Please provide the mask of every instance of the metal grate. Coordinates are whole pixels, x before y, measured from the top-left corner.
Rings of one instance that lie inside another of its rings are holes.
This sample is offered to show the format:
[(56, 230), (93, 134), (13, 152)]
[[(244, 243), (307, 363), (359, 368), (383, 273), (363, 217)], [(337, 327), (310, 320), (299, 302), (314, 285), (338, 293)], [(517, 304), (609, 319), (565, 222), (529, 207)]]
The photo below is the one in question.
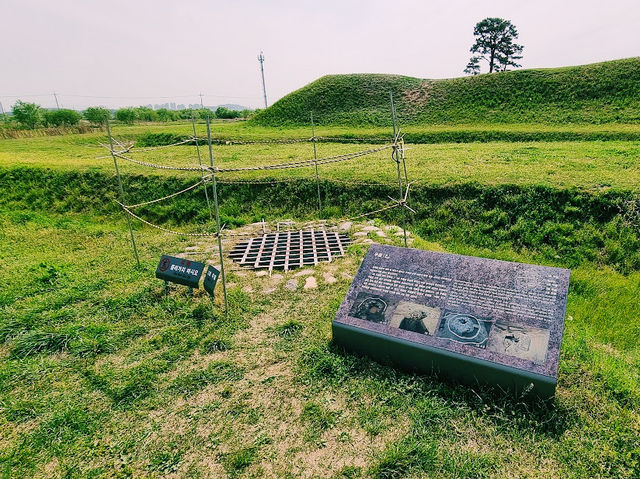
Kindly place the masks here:
[(324, 230), (301, 230), (297, 231), (281, 231), (270, 233), (244, 241), (236, 245), (230, 252), (230, 257), (242, 266), (254, 269), (266, 269), (270, 271), (277, 269), (289, 270), (307, 265), (314, 265), (322, 261), (330, 262), (334, 259), (344, 255), (346, 249), (351, 243), (351, 239), (346, 235)]

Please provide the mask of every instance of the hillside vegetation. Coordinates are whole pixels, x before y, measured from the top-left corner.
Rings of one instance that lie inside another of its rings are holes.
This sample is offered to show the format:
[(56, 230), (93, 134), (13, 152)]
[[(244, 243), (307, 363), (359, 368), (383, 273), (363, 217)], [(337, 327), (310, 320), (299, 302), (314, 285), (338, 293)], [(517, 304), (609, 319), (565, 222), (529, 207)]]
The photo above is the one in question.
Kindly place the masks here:
[(327, 75), (284, 97), (270, 107), (258, 113), (252, 122), (267, 126), (309, 124), (311, 110), (318, 124), (386, 125), (390, 123), (389, 91), (393, 92), (400, 120), (405, 123), (424, 124), (468, 123), (509, 123), (532, 122), (555, 123), (640, 123), (640, 57), (631, 58), (581, 66), (547, 69), (532, 69), (439, 80), (431, 80), (395, 75), (371, 74)]

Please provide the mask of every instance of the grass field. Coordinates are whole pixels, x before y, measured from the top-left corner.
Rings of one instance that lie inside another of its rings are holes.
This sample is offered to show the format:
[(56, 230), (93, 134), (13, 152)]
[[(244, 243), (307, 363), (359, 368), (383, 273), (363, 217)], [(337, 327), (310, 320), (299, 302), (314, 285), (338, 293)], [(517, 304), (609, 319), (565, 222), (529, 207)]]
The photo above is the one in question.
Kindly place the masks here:
[[(344, 352), (331, 345), (330, 323), (367, 248), (355, 244), (344, 259), (314, 269), (318, 289), (289, 291), (282, 287), (296, 272), (286, 274), (269, 294), (273, 279), (235, 271), (230, 273), (232, 314), (227, 319), (200, 293), (190, 300), (183, 289), (174, 289), (168, 299), (153, 274), (159, 255), (212, 244), (180, 238), (135, 224), (143, 268), (134, 268), (124, 218), (111, 201), (115, 190), (112, 159), (94, 159), (104, 152), (93, 146), (104, 138), (96, 134), (0, 140), (0, 473), (7, 477), (318, 477), (344, 478), (465, 477), (637, 477), (640, 473), (640, 322), (637, 299), (640, 292), (640, 208), (637, 203), (639, 142), (632, 139), (587, 140), (579, 135), (638, 133), (637, 125), (575, 126), (473, 125), (407, 128), (410, 134), (501, 131), (505, 134), (543, 132), (546, 139), (538, 141), (442, 141), (412, 145), (408, 153), (409, 178), (417, 180), (413, 194), (415, 247), (573, 268), (556, 399), (550, 404), (533, 403), (487, 390), (454, 386), (430, 377), (410, 375)], [(231, 227), (260, 219), (309, 218), (316, 216), (313, 171), (291, 170), (283, 175), (301, 177), (299, 182), (274, 186), (221, 185), (222, 217)], [(344, 184), (337, 180), (393, 181), (394, 169), (386, 152), (361, 160), (322, 167), (325, 217), (337, 217), (376, 208), (395, 188)], [(244, 166), (312, 158), (311, 144), (214, 146), (218, 166)], [(201, 190), (180, 200), (142, 210), (145, 217), (171, 228), (190, 230), (209, 228)], [(162, 195), (188, 185), (195, 177), (122, 165), (125, 183), (132, 202)], [(277, 138), (309, 136), (308, 128), (275, 129), (237, 123), (214, 125), (217, 138)], [(194, 146), (182, 146), (134, 155), (135, 159), (168, 163), (196, 162)], [(149, 131), (187, 135), (190, 124), (115, 127), (118, 138), (139, 138)], [(385, 129), (322, 127), (317, 135), (378, 137)], [(368, 148), (371, 144), (319, 144), (319, 157)], [(377, 218), (378, 224), (397, 221), (396, 213)], [(569, 132), (572, 139), (552, 140), (557, 132)], [(231, 179), (255, 178), (255, 174), (232, 174)], [(330, 273), (338, 282), (326, 282), (323, 274)]]
[[(209, 301), (200, 294), (192, 301), (181, 290), (164, 299), (162, 285), (152, 274), (159, 253), (178, 250), (191, 244), (147, 229), (138, 232), (144, 268), (134, 269), (123, 221), (86, 215), (38, 213), (27, 218), (3, 215), (0, 279), (2, 302), (0, 385), (2, 459), (6, 477), (221, 477), (226, 473), (231, 477), (400, 477), (424, 475), (442, 477), (632, 477), (638, 470), (638, 437), (640, 433), (637, 322), (619, 319), (637, 317), (636, 303), (640, 274), (624, 275), (586, 265), (573, 271), (557, 398), (552, 406), (523, 403), (485, 391), (451, 386), (426, 377), (411, 376), (341, 352), (330, 345), (330, 321), (350, 282), (341, 274), (353, 275), (365, 249), (355, 247), (344, 260), (318, 268), (319, 289), (292, 294), (281, 287), (272, 296), (261, 293), (269, 279), (230, 274), (232, 314), (228, 320), (211, 312)], [(524, 261), (531, 259), (505, 250), (491, 256)], [(329, 271), (340, 280), (334, 284), (322, 283), (322, 273)], [(486, 251), (463, 247), (451, 251), (486, 256)], [(422, 243), (416, 246), (440, 249), (439, 244)]]
[[(581, 141), (530, 141), (524, 142), (504, 141), (422, 144), (411, 144), (407, 138), (409, 149), (407, 153), (409, 178), (422, 184), (437, 185), (475, 182), (482, 184), (546, 185), (561, 188), (576, 188), (599, 191), (609, 189), (637, 190), (640, 186), (639, 166), (637, 159), (640, 155), (640, 141), (607, 140)], [(97, 143), (106, 141), (104, 136), (96, 134), (3, 140), (0, 144), (0, 167), (25, 166), (70, 171), (88, 170), (109, 173), (113, 172), (113, 163), (110, 157), (95, 159), (109, 154), (107, 150), (97, 147)], [(313, 157), (312, 145), (307, 143), (281, 145), (222, 145), (214, 147), (216, 165), (222, 168), (252, 165), (264, 165)], [(395, 173), (387, 151), (352, 161), (321, 167), (321, 175), (326, 178), (368, 181), (393, 181)], [(255, 139), (266, 138), (310, 138), (308, 129), (277, 130), (232, 123), (215, 125), (215, 138)], [(186, 145), (132, 155), (136, 159), (170, 165), (197, 165), (195, 147)], [(183, 125), (125, 126), (116, 129), (114, 134), (121, 139), (138, 138), (146, 131), (169, 132), (179, 135), (189, 135), (190, 124)], [(407, 133), (417, 135), (426, 131), (447, 131), (559, 132), (558, 128), (549, 126), (529, 128), (519, 124), (501, 130), (466, 127), (457, 130), (444, 126), (434, 130), (416, 127), (407, 127)], [(368, 149), (375, 146), (364, 143), (321, 143), (318, 147), (318, 158)], [(384, 129), (363, 129), (349, 130), (343, 127), (324, 127), (315, 132), (319, 136), (340, 137), (348, 133), (353, 136), (384, 137)], [(313, 168), (282, 170), (228, 174), (231, 178), (313, 176)], [(578, 127), (574, 131), (594, 135), (608, 132), (638, 134), (640, 140), (640, 125), (619, 125), (600, 128), (591, 125)], [(123, 173), (146, 173), (150, 170), (122, 161)], [(172, 171), (153, 170), (153, 174), (177, 175)], [(198, 134), (205, 136), (204, 125), (198, 125)], [(208, 161), (206, 149), (202, 149), (204, 161)]]

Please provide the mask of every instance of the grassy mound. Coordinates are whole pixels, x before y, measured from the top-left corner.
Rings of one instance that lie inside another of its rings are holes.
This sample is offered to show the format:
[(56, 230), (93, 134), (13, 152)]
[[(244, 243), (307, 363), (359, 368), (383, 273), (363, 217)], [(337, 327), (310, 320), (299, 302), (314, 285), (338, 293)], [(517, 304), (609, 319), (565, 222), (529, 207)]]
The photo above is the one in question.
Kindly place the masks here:
[(252, 122), (267, 126), (309, 124), (311, 110), (318, 124), (390, 125), (389, 91), (393, 92), (400, 120), (405, 123), (430, 124), (486, 122), (497, 123), (539, 122), (554, 123), (577, 122), (585, 123), (640, 122), (640, 57), (581, 66), (547, 69), (533, 69), (440, 80), (428, 80), (396, 75), (368, 74), (328, 75), (284, 97), (270, 107), (257, 114)]

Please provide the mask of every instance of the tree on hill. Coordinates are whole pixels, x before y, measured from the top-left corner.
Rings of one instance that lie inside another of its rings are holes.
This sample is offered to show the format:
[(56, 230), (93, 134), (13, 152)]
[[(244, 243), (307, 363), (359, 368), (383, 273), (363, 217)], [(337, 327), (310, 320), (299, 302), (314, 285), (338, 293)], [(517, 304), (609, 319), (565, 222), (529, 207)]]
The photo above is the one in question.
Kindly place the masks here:
[(12, 109), (13, 113), (13, 117), (19, 124), (25, 128), (32, 129), (37, 127), (42, 122), (43, 118), (42, 108), (38, 105), (33, 103), (28, 103), (18, 100)]
[(515, 61), (523, 58), (521, 54), (524, 47), (514, 42), (518, 37), (518, 33), (516, 27), (508, 20), (497, 18), (486, 18), (476, 24), (474, 30), (475, 42), (469, 50), (476, 55), (472, 56), (464, 71), (466, 73), (474, 75), (480, 73), (479, 60), (484, 59), (489, 64), (489, 73), (496, 71), (505, 71), (510, 67), (517, 67), (521, 66)]

